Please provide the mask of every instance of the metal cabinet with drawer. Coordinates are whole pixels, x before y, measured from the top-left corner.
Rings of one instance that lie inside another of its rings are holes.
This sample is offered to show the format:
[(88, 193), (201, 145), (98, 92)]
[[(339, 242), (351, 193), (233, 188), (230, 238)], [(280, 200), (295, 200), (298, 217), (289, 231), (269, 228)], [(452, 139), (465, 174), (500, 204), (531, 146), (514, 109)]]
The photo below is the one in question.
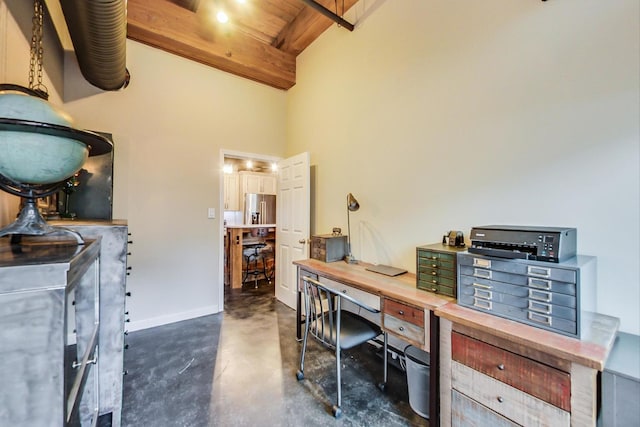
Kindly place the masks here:
[(444, 295), (456, 297), (456, 258), (457, 254), (466, 250), (465, 248), (454, 247), (439, 243), (426, 245), (416, 247), (416, 284), (417, 288)]
[(465, 253), (458, 255), (458, 303), (464, 306), (573, 337), (580, 337), (580, 320), (582, 311), (595, 311), (596, 257), (579, 256), (562, 263), (554, 264), (537, 261), (505, 259)]

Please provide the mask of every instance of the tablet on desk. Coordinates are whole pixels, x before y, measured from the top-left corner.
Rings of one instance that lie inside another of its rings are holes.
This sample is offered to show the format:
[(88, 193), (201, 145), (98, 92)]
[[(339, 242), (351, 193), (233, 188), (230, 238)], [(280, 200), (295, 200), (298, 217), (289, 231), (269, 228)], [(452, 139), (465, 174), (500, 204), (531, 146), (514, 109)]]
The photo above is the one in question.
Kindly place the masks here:
[(393, 277), (403, 274), (407, 272), (407, 270), (391, 266), (379, 264), (364, 268), (366, 270), (382, 274)]

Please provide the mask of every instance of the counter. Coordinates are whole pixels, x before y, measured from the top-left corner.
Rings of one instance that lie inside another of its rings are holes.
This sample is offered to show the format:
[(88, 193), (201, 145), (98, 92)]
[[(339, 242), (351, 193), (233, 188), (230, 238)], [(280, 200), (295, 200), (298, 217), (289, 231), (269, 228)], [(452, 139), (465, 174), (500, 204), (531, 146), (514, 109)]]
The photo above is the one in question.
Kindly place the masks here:
[[(225, 232), (225, 285), (229, 285), (233, 288), (241, 288), (243, 283), (243, 271), (244, 263), (243, 248), (249, 244), (254, 244), (260, 242), (266, 242), (273, 245), (275, 255), (275, 224), (249, 224), (245, 225), (227, 225)], [(275, 266), (275, 259), (272, 260)]]

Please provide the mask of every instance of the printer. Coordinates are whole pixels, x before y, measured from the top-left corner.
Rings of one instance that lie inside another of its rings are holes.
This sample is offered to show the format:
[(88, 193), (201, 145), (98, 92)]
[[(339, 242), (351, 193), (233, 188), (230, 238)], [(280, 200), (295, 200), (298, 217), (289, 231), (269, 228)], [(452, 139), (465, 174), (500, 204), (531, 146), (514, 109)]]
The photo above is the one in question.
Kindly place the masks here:
[(576, 256), (577, 232), (575, 228), (496, 225), (473, 227), (470, 234), (471, 244), (467, 252), (478, 254), (515, 259), (524, 259), (559, 263)]

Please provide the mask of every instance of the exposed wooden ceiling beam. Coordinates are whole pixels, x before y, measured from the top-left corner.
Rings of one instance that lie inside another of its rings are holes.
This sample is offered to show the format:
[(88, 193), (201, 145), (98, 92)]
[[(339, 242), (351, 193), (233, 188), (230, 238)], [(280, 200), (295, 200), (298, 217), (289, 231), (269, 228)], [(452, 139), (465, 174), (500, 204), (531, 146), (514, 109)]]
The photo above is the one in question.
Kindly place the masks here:
[(254, 80), (281, 89), (288, 89), (295, 85), (295, 54), (283, 51), (264, 43), (239, 31), (234, 31), (232, 26), (220, 29), (212, 22), (167, 0), (155, 0), (151, 2), (143, 0), (128, 0), (127, 11), (127, 36), (132, 39), (240, 76)]
[[(293, 54), (297, 56), (321, 34), (333, 24), (332, 20), (322, 15), (318, 12), (310, 7), (305, 7), (301, 12), (276, 38), (272, 44), (281, 50)], [(317, 3), (328, 9), (335, 8), (335, 0), (316, 0)], [(344, 12), (348, 11), (359, 0), (344, 0)], [(343, 14), (341, 2), (337, 2), (340, 6), (339, 14)]]

